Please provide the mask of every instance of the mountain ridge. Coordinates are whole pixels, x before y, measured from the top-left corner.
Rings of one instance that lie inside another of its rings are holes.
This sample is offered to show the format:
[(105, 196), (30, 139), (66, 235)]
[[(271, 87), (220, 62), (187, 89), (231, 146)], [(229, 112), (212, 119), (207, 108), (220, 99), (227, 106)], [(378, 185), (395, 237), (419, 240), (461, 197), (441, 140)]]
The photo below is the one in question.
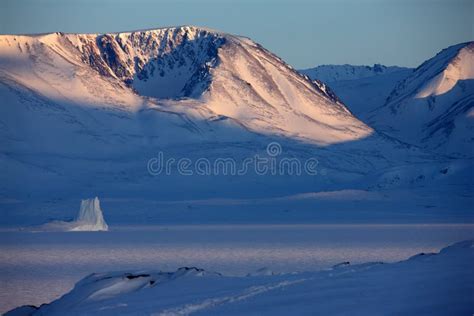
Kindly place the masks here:
[[(148, 31), (90, 35), (52, 33), (34, 38), (40, 43), (32, 42), (33, 51), (39, 50), (40, 59), (49, 54), (57, 54), (73, 64), (81, 63), (89, 66), (103, 76), (120, 80), (116, 83), (131, 87), (140, 96), (148, 96), (159, 100), (168, 99), (192, 98), (203, 101), (207, 109), (217, 114), (235, 118), (247, 125), (250, 129), (269, 134), (280, 133), (275, 128), (275, 120), (279, 121), (279, 127), (283, 129), (283, 133), (309, 140), (312, 139), (321, 144), (341, 141), (352, 138), (351, 134), (363, 136), (373, 132), (370, 128), (352, 116), (345, 106), (336, 100), (330, 98), (316, 85), (302, 76), (279, 58), (251, 40), (223, 33), (214, 33), (191, 27), (183, 27)], [(8, 47), (3, 49), (15, 55), (15, 49), (9, 41), (16, 41), (20, 51), (32, 52), (27, 37), (4, 37), (0, 38)], [(8, 60), (1, 68), (9, 72)], [(320, 135), (324, 129), (327, 134), (323, 139)]]
[(366, 78), (410, 69), (410, 68), (398, 66), (388, 66), (376, 63), (372, 66), (366, 65), (358, 65), (344, 64), (340, 65), (330, 64), (320, 65), (312, 68), (302, 69), (299, 71), (313, 79), (318, 79), (326, 83), (331, 83), (348, 80), (353, 80)]

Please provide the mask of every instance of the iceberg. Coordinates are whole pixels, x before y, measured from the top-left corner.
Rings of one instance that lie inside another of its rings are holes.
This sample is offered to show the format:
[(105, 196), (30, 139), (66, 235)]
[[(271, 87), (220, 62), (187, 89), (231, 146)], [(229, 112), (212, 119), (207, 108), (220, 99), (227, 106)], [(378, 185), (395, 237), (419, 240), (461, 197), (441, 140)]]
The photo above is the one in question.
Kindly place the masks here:
[(100, 207), (100, 202), (97, 196), (96, 198), (82, 200), (79, 212), (75, 220), (71, 221), (53, 221), (32, 229), (32, 231), (108, 231), (108, 226), (104, 219), (102, 211)]
[(81, 201), (81, 205), (79, 213), (74, 223), (75, 224), (71, 231), (108, 231), (108, 226), (105, 221), (103, 215), (98, 197), (96, 197), (92, 199), (86, 199)]

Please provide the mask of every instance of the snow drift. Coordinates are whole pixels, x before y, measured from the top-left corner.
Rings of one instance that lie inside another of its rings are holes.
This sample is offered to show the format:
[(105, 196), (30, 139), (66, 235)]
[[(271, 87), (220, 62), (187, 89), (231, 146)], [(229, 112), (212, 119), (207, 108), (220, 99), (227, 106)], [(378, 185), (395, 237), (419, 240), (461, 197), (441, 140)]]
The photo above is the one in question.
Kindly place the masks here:
[(49, 304), (44, 304), (39, 307), (25, 306), (10, 311), (5, 315), (31, 315), (96, 314), (106, 315), (129, 314), (184, 315), (199, 313), (210, 315), (239, 315), (251, 313), (262, 315), (285, 315), (289, 312), (300, 315), (329, 314), (348, 314), (365, 315), (396, 314), (459, 315), (470, 314), (474, 308), (471, 285), (474, 281), (472, 262), (474, 258), (474, 241), (463, 241), (443, 249), (437, 254), (420, 254), (401, 262), (388, 264), (377, 262), (353, 265), (347, 262), (337, 265), (331, 269), (323, 271), (274, 275), (270, 273), (257, 274), (244, 277), (229, 277), (195, 268), (181, 268), (174, 272), (149, 271), (93, 273), (77, 283), (73, 290)]

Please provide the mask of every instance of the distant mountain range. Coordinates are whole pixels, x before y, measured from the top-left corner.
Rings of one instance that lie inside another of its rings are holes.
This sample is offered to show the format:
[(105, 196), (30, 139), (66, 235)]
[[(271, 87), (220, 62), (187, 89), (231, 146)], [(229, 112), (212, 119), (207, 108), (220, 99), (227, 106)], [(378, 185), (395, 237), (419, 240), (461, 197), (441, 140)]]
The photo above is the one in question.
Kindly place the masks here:
[(421, 65), (411, 74), (396, 85), (383, 106), (371, 115), (370, 121), (381, 130), (385, 131), (406, 142), (412, 143), (443, 154), (473, 157), (474, 153), (474, 41), (457, 45), (447, 48)]
[(375, 64), (371, 66), (353, 65), (345, 64), (343, 65), (322, 65), (312, 68), (300, 70), (300, 72), (313, 79), (318, 79), (324, 82), (329, 83), (337, 82), (341, 81), (361, 79), (395, 73), (409, 69), (409, 68), (394, 66), (386, 66), (379, 64)]
[(428, 150), (455, 156), (474, 157), (474, 43), (470, 42), (452, 46), (444, 50), (415, 69), (374, 65), (373, 67), (344, 65), (338, 66), (322, 66), (300, 71), (313, 79), (318, 79), (326, 82), (352, 111), (370, 126), (405, 142), (423, 147)]

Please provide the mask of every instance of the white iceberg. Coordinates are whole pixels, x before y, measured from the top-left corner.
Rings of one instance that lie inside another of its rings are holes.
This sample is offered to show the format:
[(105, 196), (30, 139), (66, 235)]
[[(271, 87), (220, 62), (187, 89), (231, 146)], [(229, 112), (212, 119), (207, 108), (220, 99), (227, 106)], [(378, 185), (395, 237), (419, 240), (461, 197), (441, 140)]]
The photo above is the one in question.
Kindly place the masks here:
[(93, 198), (95, 199), (86, 199), (81, 201), (81, 205), (79, 213), (76, 219), (73, 223), (75, 224), (71, 231), (108, 231), (108, 226), (105, 221), (103, 215), (98, 197)]
[(108, 231), (108, 226), (104, 219), (102, 211), (100, 207), (100, 202), (97, 196), (96, 198), (82, 200), (79, 212), (75, 220), (71, 221), (53, 221), (36, 228), (32, 230), (36, 231)]

